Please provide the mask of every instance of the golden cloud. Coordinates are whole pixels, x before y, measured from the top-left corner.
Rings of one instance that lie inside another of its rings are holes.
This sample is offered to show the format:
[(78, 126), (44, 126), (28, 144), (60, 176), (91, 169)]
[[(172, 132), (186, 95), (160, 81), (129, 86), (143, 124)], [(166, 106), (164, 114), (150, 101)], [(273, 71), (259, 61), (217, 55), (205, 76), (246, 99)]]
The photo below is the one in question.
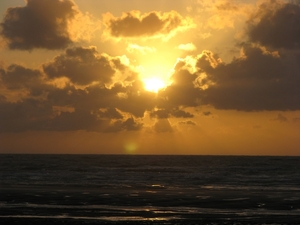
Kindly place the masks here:
[(139, 52), (143, 54), (156, 52), (156, 48), (147, 46), (142, 46), (135, 44), (129, 44), (127, 48), (126, 49), (127, 51), (131, 53), (135, 52)]
[(120, 17), (115, 17), (111, 14), (107, 13), (103, 15), (104, 23), (106, 27), (106, 34), (113, 37), (118, 38), (122, 37), (131, 38), (141, 37), (150, 38), (161, 38), (168, 39), (174, 36), (178, 32), (186, 30), (196, 26), (190, 17), (184, 18), (178, 13), (174, 11), (163, 13), (153, 11), (142, 15), (140, 11), (132, 11), (124, 14)]
[(192, 43), (188, 43), (186, 44), (181, 44), (177, 47), (179, 50), (188, 51), (195, 51), (197, 49), (195, 45)]

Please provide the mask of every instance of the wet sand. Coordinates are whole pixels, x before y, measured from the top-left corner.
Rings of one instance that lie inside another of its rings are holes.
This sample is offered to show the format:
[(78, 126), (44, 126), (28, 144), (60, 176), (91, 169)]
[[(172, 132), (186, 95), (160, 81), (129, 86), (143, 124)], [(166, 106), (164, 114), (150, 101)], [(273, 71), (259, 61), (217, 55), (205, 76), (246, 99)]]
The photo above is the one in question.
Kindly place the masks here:
[(161, 186), (142, 187), (138, 189), (126, 187), (116, 189), (108, 187), (32, 186), (0, 186), (0, 224), (60, 224), (152, 224), (300, 224), (300, 193), (295, 190), (278, 191), (269, 189), (245, 190), (199, 188), (199, 189), (166, 188)]

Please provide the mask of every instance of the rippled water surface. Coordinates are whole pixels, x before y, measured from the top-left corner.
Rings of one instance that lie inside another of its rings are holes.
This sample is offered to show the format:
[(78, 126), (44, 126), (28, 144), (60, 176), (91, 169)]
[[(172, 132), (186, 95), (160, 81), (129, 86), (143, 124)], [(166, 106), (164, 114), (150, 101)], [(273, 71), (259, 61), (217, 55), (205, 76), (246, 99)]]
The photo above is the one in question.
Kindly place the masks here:
[(48, 221), (55, 221), (62, 224), (73, 224), (77, 222), (82, 224), (103, 222), (108, 223), (135, 223), (146, 224), (150, 223), (163, 224), (208, 224), (212, 223), (221, 224), (300, 224), (300, 157), (257, 157), (235, 156), (169, 156), (105, 155), (0, 155), (0, 221), (8, 222), (12, 224), (27, 221), (40, 221), (40, 225)]

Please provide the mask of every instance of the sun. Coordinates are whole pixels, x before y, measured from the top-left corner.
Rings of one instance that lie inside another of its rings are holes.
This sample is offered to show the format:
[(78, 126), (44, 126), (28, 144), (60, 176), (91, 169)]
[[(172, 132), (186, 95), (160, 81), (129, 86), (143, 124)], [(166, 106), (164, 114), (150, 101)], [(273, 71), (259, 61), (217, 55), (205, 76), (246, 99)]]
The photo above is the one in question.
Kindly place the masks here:
[(146, 79), (143, 79), (144, 85), (145, 83), (144, 88), (148, 91), (157, 93), (160, 89), (164, 88), (166, 85), (164, 81), (158, 78), (154, 77)]

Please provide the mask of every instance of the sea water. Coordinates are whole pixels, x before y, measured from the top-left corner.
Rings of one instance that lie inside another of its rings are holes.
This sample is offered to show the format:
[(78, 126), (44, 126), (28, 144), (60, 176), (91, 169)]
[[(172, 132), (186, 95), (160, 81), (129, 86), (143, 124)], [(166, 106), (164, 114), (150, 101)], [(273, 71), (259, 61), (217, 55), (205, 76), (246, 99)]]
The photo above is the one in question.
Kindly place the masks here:
[(161, 155), (0, 155), (0, 221), (10, 224), (61, 224), (107, 224), (111, 223), (116, 224), (209, 224), (300, 224), (300, 157), (232, 156), (183, 156)]

